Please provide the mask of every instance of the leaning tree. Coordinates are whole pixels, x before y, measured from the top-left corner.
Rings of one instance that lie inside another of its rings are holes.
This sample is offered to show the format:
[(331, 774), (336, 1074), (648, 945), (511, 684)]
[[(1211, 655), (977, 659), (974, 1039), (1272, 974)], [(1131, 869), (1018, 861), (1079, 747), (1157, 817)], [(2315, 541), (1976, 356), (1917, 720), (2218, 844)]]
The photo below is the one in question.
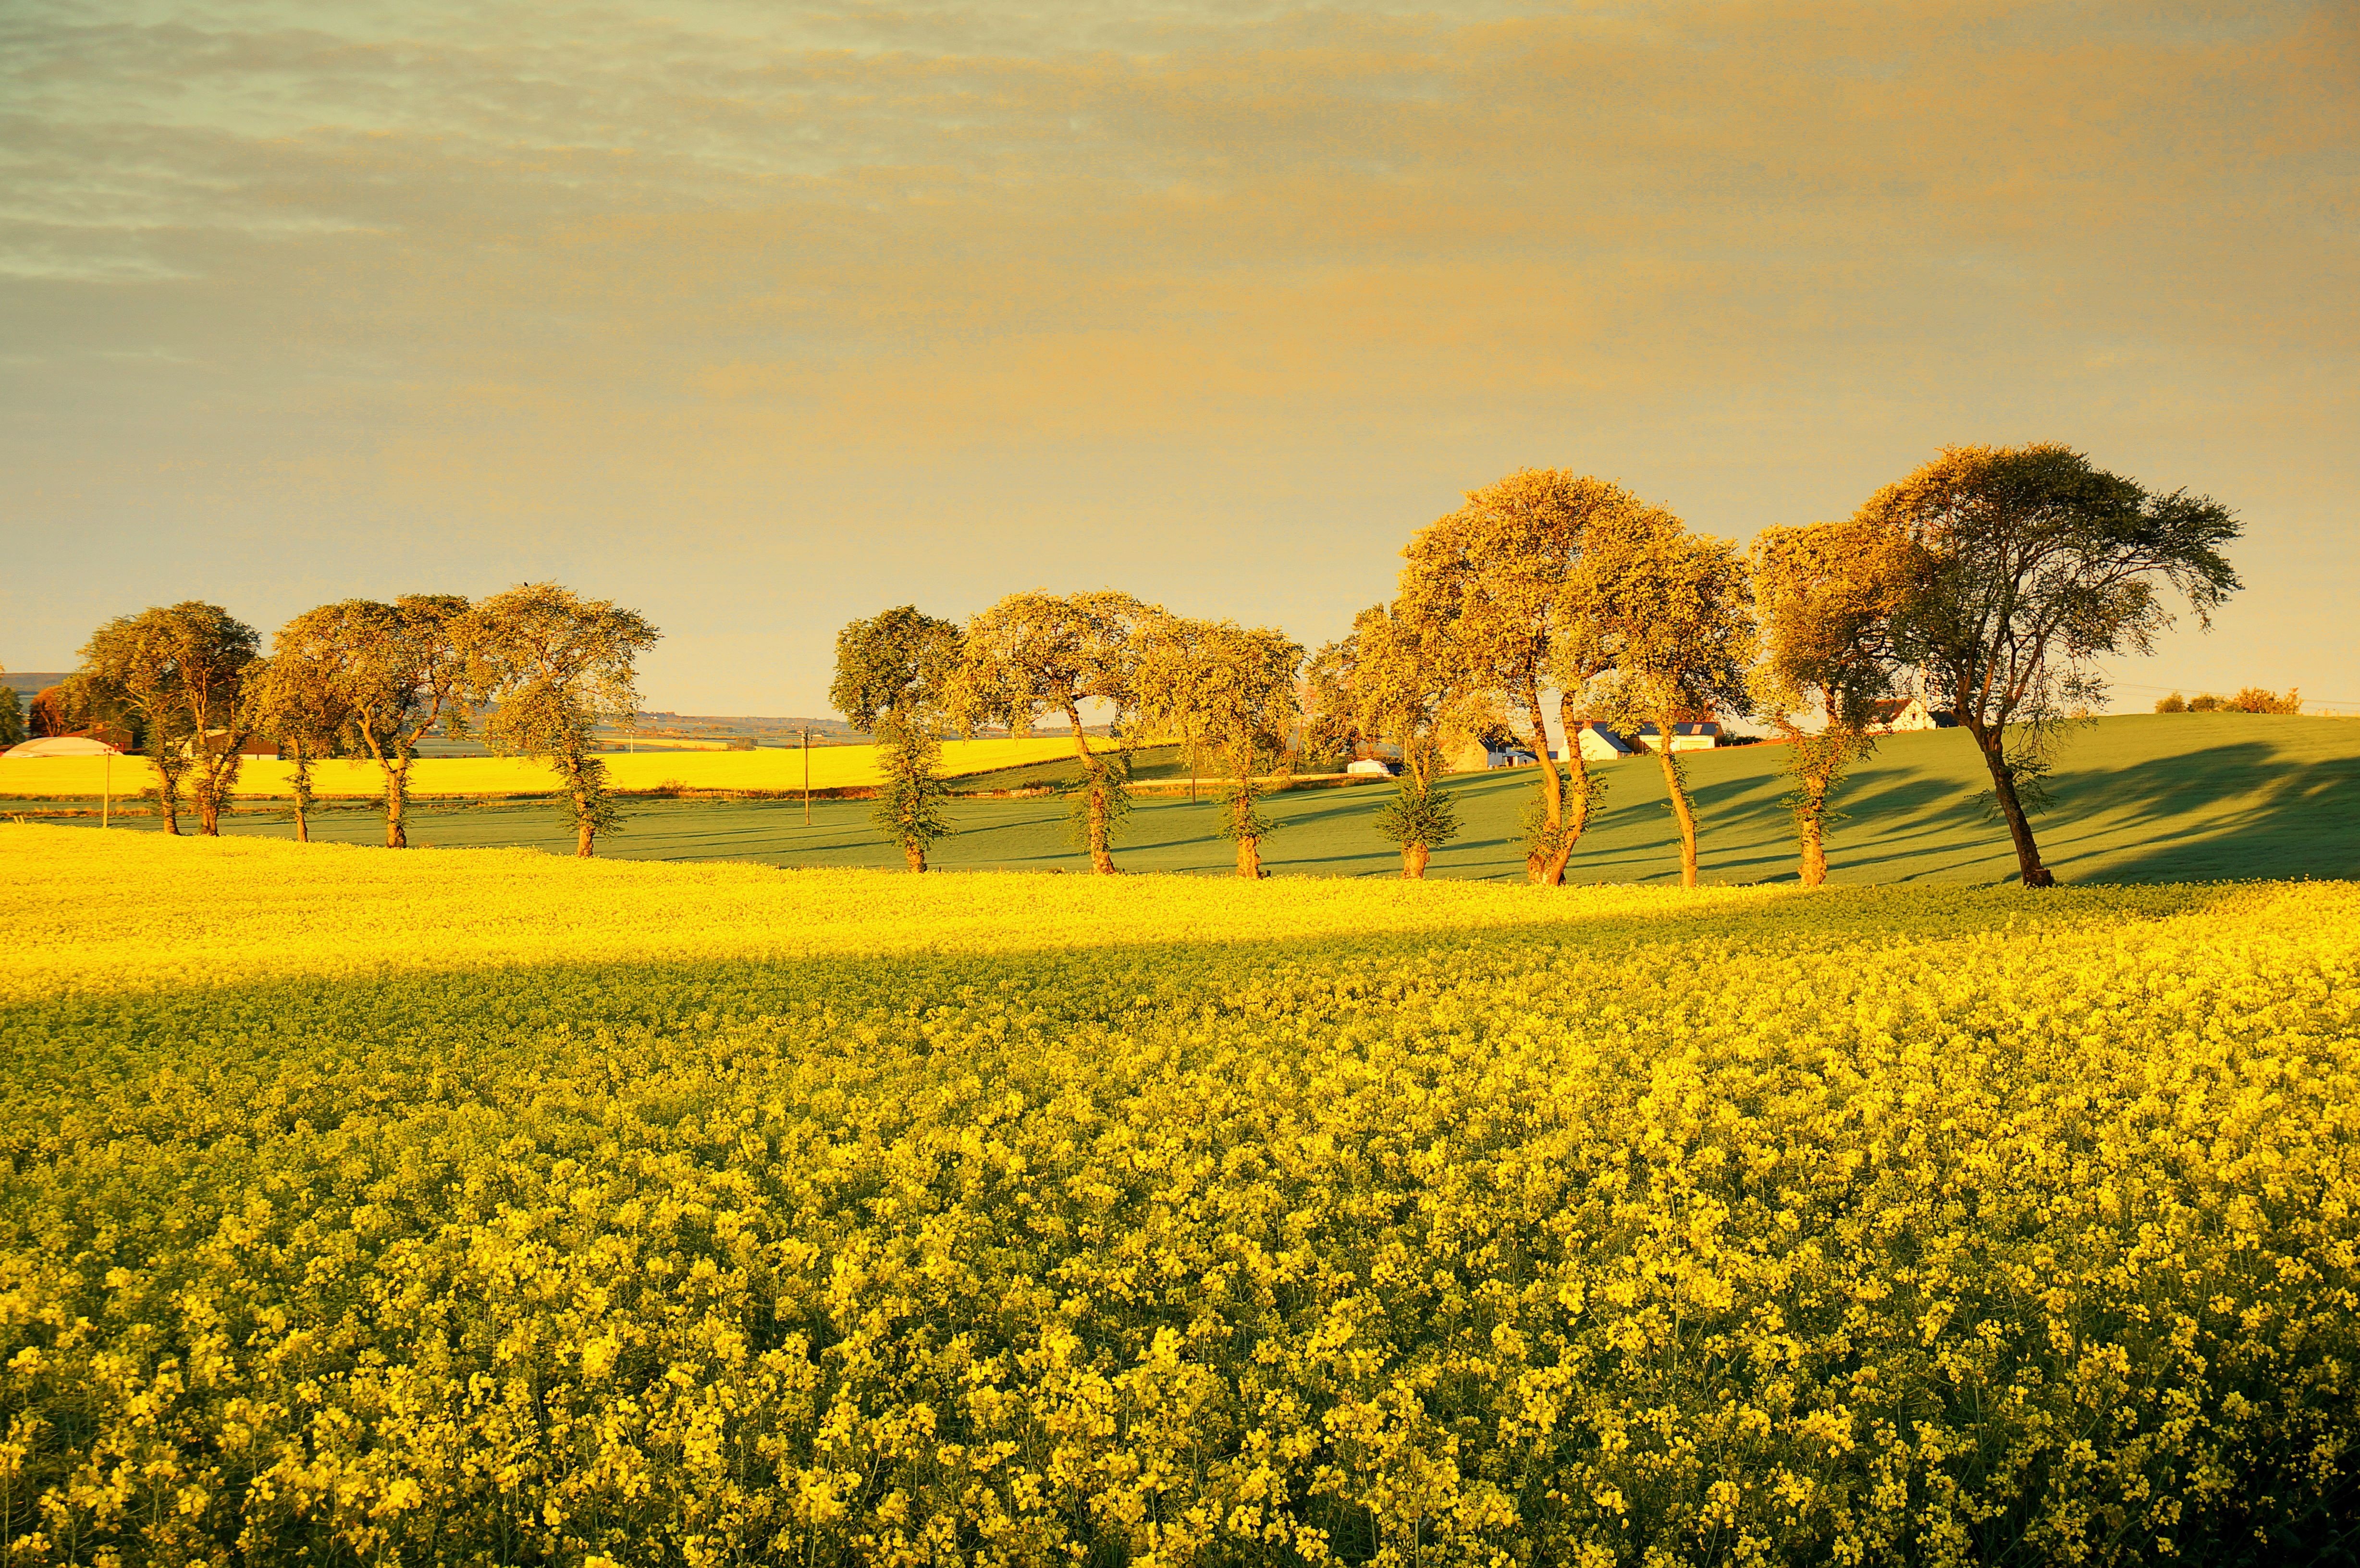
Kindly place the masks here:
[(941, 746), (934, 727), (945, 717), (952, 677), (959, 665), (963, 642), (958, 626), (903, 605), (848, 623), (837, 635), (836, 668), (829, 701), (858, 732), (876, 735), (881, 784), (874, 821), (902, 849), (910, 871), (923, 874), (931, 844), (953, 832), (943, 807), (949, 792), (940, 775)]
[(2028, 814), (2046, 801), (2045, 782), (2061, 728), (2104, 696), (2097, 660), (2125, 652), (2151, 652), (2155, 636), (2172, 623), (2165, 592), (2178, 593), (2208, 628), (2212, 611), (2241, 584), (2222, 550), (2242, 531), (2233, 511), (2206, 496), (2152, 493), (2060, 443), (2013, 447), (1955, 446), (1870, 498), (1858, 514), (1861, 522), (1905, 534), (1914, 548), (1910, 583), (1894, 623), (1896, 650), (1973, 739), (1993, 781), (1989, 800), (2008, 829), (2026, 887), (2052, 886), (2055, 875), (2042, 862)]
[(1062, 714), (1069, 725), (1084, 777), (1074, 791), (1075, 828), (1098, 874), (1114, 874), (1110, 843), (1128, 804), (1128, 747), (1095, 751), (1084, 731), (1081, 706), (1095, 700), (1112, 707), (1118, 725), (1135, 702), (1133, 681), (1140, 650), (1137, 631), (1155, 611), (1127, 593), (1104, 591), (1061, 595), (1036, 591), (1011, 594), (974, 616), (966, 626), (963, 657), (951, 683), (950, 705), (964, 731), (986, 723), (1005, 724), (1012, 735), (1025, 735), (1043, 714)]
[(1858, 519), (1763, 529), (1751, 549), (1751, 568), (1764, 644), (1762, 659), (1751, 674), (1755, 710), (1777, 729), (1787, 746), (1786, 770), (1796, 786), (1786, 800), (1797, 825), (1801, 885), (1819, 887), (1826, 877), (1825, 831), (1834, 815), (1829, 800), (1848, 770), (1873, 750), (1874, 705), (1893, 693), (1898, 670), (1891, 647), (1892, 620), (1907, 585), (1908, 540), (1886, 526)]

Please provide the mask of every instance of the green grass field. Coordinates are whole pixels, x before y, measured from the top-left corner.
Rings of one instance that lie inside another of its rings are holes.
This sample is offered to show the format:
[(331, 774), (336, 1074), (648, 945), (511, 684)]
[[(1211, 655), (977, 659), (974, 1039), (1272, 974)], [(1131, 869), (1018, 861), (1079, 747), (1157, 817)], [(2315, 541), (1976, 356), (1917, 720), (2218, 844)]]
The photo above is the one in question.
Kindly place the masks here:
[[(2139, 882), (2360, 876), (2360, 722), (2332, 719), (2207, 713), (2109, 717), (2071, 735), (2060, 756), (2053, 806), (2036, 822), (2049, 862), (2067, 880)], [(1994, 882), (2015, 873), (2004, 831), (1979, 806), (1986, 777), (1961, 733), (1892, 735), (1848, 783), (1831, 844), (1831, 877), (1838, 882)], [(866, 801), (815, 801), (806, 827), (801, 803), (642, 800), (629, 804), (628, 831), (602, 843), (601, 853), (628, 858), (748, 861), (781, 866), (899, 866), (900, 854), (875, 838)], [(1717, 883), (1779, 882), (1795, 877), (1782, 747), (1762, 745), (1694, 756), (1690, 773), (1702, 817), (1704, 874)], [(1392, 876), (1399, 860), (1371, 822), (1391, 789), (1382, 783), (1293, 790), (1271, 798), (1266, 811), (1284, 825), (1264, 844), (1274, 875)], [(1568, 872), (1576, 882), (1664, 881), (1677, 877), (1676, 841), (1657, 768), (1634, 758), (1599, 769), (1608, 794)], [(961, 833), (937, 848), (940, 867), (1085, 870), (1087, 861), (1067, 843), (1060, 799), (961, 800), (952, 812)], [(1435, 877), (1513, 879), (1522, 876), (1515, 831), (1535, 781), (1528, 771), (1454, 778), (1465, 835), (1434, 858)], [(1117, 858), (1125, 870), (1228, 874), (1234, 864), (1209, 804), (1151, 796), (1137, 803)], [(523, 845), (568, 852), (572, 835), (545, 801), (418, 809), (411, 841), (431, 845)], [(381, 823), (369, 811), (345, 808), (315, 817), (316, 837), (361, 844), (381, 841)], [(292, 830), (283, 812), (235, 816), (226, 832), (286, 837)], [(1072, 770), (1062, 763), (989, 780), (1003, 787), (1054, 781)], [(1152, 777), (1185, 777), (1168, 758), (1157, 757)]]

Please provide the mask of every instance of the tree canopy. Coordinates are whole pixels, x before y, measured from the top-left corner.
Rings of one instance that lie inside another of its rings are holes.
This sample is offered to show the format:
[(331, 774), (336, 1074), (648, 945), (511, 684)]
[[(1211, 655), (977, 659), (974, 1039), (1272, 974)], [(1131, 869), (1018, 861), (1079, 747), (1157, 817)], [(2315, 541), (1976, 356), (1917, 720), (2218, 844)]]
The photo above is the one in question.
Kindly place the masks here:
[(955, 831), (944, 808), (949, 792), (940, 777), (941, 746), (933, 726), (947, 714), (965, 643), (959, 626), (903, 605), (848, 623), (838, 633), (830, 702), (858, 731), (877, 735), (880, 787), (873, 819), (880, 830), (902, 849), (910, 870), (923, 873), (931, 845)]
[(1496, 702), (1515, 742), (1539, 759), (1537, 812), (1528, 833), (1527, 877), (1539, 885), (1558, 886), (1586, 820), (1590, 781), (1577, 746), (1568, 745), (1573, 799), (1568, 813), (1567, 780), (1549, 759), (1543, 692), (1554, 683), (1560, 689), (1560, 724), (1570, 741), (1579, 718), (1581, 687), (1596, 673), (1589, 649), (1569, 635), (1568, 585), (1579, 572), (1590, 536), (1600, 526), (1647, 508), (1619, 485), (1563, 470), (1525, 468), (1466, 495), (1465, 505), (1419, 531), (1405, 549), (1399, 593), (1406, 614), (1442, 628), (1467, 689)]
[(332, 755), (353, 728), (354, 715), (340, 681), (341, 666), (321, 649), (282, 630), (274, 641), (272, 655), (250, 666), (244, 696), (249, 728), (278, 742), (282, 759), (290, 763), (297, 841), (309, 842), (310, 813), (314, 802), (311, 782), (315, 762)]
[(1405, 878), (1421, 878), (1433, 851), (1458, 836), (1456, 808), (1436, 786), (1448, 745), (1480, 729), (1487, 710), (1470, 690), (1470, 678), (1448, 641), (1448, 628), (1405, 599), (1368, 607), (1356, 615), (1350, 634), (1316, 658), (1311, 686), (1326, 724), (1337, 733), (1392, 746), (1398, 752), (1400, 772), (1394, 798), (1380, 814), (1379, 828), (1401, 846)]
[(963, 652), (963, 637), (956, 624), (922, 614), (912, 605), (903, 605), (846, 625), (836, 636), (835, 672), (828, 701), (858, 731), (869, 732), (887, 713), (926, 720), (945, 713)]

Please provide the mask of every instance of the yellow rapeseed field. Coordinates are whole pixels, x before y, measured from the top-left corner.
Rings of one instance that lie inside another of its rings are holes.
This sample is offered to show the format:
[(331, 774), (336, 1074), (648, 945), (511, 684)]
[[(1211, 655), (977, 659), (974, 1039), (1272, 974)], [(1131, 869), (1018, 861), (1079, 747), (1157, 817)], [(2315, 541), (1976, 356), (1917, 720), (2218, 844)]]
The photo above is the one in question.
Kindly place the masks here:
[[(701, 790), (792, 791), (804, 788), (805, 758), (801, 749), (615, 754), (604, 758), (616, 789), (644, 791), (674, 783)], [(0, 797), (39, 798), (95, 797), (110, 786), (118, 796), (135, 796), (153, 784), (153, 768), (143, 757), (0, 758)], [(422, 757), (414, 762), (410, 788), (417, 795), (499, 795), (551, 792), (560, 788), (555, 772), (539, 763), (505, 757)], [(944, 742), (944, 772), (956, 777), (1072, 757), (1070, 735), (1018, 739)], [(815, 747), (809, 755), (810, 786), (821, 789), (871, 787), (879, 780), (873, 746)], [(376, 797), (383, 792), (383, 772), (374, 762), (335, 759), (314, 765), (314, 791), (323, 797)], [(247, 797), (291, 796), (290, 764), (250, 758), (241, 767), (236, 793)]]
[(0, 825), (0, 1033), (11, 1068), (0, 1125), (0, 1553), (12, 1563), (1594, 1564), (2320, 1561), (2360, 1499), (2360, 891), (2342, 884), (2056, 890), (1561, 891), (1384, 882), (898, 875), (573, 862), (520, 852), (381, 851)]

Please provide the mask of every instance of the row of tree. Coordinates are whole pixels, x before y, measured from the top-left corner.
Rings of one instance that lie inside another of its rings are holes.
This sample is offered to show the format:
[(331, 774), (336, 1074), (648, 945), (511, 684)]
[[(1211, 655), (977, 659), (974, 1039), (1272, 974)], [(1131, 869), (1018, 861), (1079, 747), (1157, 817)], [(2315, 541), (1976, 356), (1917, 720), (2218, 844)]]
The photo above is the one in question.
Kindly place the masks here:
[(267, 736), (291, 765), (297, 838), (307, 840), (314, 763), (333, 756), (367, 757), (382, 769), (387, 846), (405, 847), (410, 775), (421, 744), (434, 734), (464, 738), (480, 720), (482, 738), (496, 752), (546, 761), (563, 781), (559, 801), (577, 833), (577, 854), (591, 855), (595, 836), (616, 826), (617, 814), (593, 735), (597, 723), (638, 711), (634, 660), (659, 635), (637, 614), (550, 583), (525, 583), (475, 603), (454, 594), (413, 594), (385, 602), (352, 599), (306, 611), (281, 627), (264, 654), (257, 633), (217, 605), (191, 601), (118, 617), (97, 629), (82, 651), (82, 664), (58, 694), (59, 722), (89, 733), (108, 733), (142, 751), (154, 767), (153, 792), (167, 833), (179, 833), (181, 811), (193, 808), (201, 833), (216, 834), (250, 741)]
[[(1803, 882), (1824, 880), (1824, 836), (1840, 781), (1873, 747), (1876, 706), (1912, 688), (1955, 716), (1983, 758), (2027, 886), (2052, 883), (2030, 824), (2060, 729), (2103, 696), (2098, 659), (2150, 648), (2176, 593), (2202, 621), (2239, 583), (2222, 550), (2240, 532), (2233, 512), (2206, 497), (2153, 493), (2060, 445), (1950, 448), (1838, 522), (1765, 529), (1745, 553), (1612, 483), (1560, 470), (1523, 470), (1480, 490), (1409, 540), (1395, 598), (1360, 613), (1348, 637), (1310, 653), (1278, 631), (1179, 616), (1123, 593), (1014, 593), (959, 626), (906, 606), (847, 625), (839, 635), (833, 703), (881, 744), (880, 825), (922, 871), (927, 849), (947, 831), (936, 734), (999, 724), (1020, 735), (1047, 716), (1067, 721), (1084, 775), (1074, 791), (1075, 827), (1097, 870), (1109, 873), (1133, 746), (1173, 741), (1219, 761), (1224, 833), (1237, 842), (1240, 874), (1261, 875), (1260, 777), (1290, 748), (1397, 751), (1401, 780), (1379, 822), (1414, 878), (1457, 830), (1456, 812), (1437, 780), (1454, 745), (1476, 737), (1514, 746), (1541, 759), (1523, 839), (1532, 882), (1557, 886), (1604, 793), (1576, 738), (1593, 719), (1630, 731), (1650, 727), (1679, 834), (1682, 882), (1697, 881), (1699, 821), (1673, 736), (1682, 722), (1754, 715), (1787, 741)], [(1112, 708), (1120, 744), (1092, 746), (1081, 709), (1095, 700)], [(1546, 702), (1553, 694), (1566, 746), (1561, 763), (1548, 759)]]

